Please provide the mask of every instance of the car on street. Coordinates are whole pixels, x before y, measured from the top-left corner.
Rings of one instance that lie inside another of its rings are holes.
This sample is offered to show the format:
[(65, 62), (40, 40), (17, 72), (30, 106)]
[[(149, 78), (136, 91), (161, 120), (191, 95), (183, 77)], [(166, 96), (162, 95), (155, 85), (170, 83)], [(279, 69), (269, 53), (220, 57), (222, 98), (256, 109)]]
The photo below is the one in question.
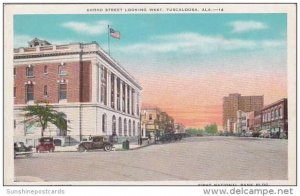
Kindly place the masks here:
[(54, 152), (55, 148), (54, 141), (52, 137), (43, 137), (39, 139), (39, 143), (36, 147), (36, 152), (40, 153), (41, 152), (47, 151), (50, 152)]
[(21, 155), (28, 157), (32, 156), (33, 153), (32, 146), (28, 146), (23, 143), (25, 142), (14, 142), (14, 158), (16, 158), (18, 156), (23, 156)]
[(270, 131), (266, 130), (262, 130), (261, 132), (260, 130), (260, 134), (259, 137), (266, 138), (270, 138)]
[(83, 141), (78, 145), (77, 150), (80, 152), (84, 152), (89, 150), (93, 150), (102, 149), (105, 151), (111, 151), (113, 149), (113, 145), (112, 143), (108, 141), (108, 139), (103, 136), (94, 136), (90, 138), (90, 141)]

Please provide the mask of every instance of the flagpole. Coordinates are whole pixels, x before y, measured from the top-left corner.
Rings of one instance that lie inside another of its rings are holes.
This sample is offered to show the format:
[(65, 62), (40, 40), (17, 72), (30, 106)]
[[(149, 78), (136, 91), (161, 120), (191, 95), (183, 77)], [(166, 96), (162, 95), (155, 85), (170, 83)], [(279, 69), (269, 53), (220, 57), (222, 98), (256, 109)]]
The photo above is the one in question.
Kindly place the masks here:
[(110, 29), (108, 24), (108, 53), (110, 56)]

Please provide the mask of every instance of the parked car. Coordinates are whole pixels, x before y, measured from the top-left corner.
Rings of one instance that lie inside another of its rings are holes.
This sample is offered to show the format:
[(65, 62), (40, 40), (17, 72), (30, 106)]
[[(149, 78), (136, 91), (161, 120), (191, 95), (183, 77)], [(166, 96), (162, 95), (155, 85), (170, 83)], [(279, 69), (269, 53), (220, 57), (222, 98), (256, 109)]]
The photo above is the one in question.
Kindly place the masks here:
[(267, 130), (263, 130), (260, 132), (260, 136), (258, 137), (269, 138), (270, 138), (270, 132)]
[(245, 133), (245, 137), (252, 137), (252, 132), (249, 131)]
[(55, 148), (54, 141), (52, 137), (43, 137), (39, 139), (39, 143), (36, 147), (36, 152), (40, 152), (39, 153), (44, 151), (53, 152), (54, 152)]
[(82, 152), (90, 150), (103, 149), (105, 151), (111, 151), (113, 147), (113, 145), (112, 143), (108, 141), (108, 139), (103, 136), (94, 136), (90, 138), (90, 141), (83, 141), (78, 145), (77, 150), (80, 152)]
[(280, 132), (278, 131), (274, 132), (271, 132), (270, 135), (271, 138), (276, 138), (276, 139), (280, 138)]
[(259, 137), (260, 134), (259, 131), (253, 131), (252, 134), (253, 137)]
[(18, 156), (25, 155), (26, 157), (30, 157), (33, 153), (32, 146), (28, 146), (23, 143), (25, 142), (14, 142), (14, 158), (16, 158)]

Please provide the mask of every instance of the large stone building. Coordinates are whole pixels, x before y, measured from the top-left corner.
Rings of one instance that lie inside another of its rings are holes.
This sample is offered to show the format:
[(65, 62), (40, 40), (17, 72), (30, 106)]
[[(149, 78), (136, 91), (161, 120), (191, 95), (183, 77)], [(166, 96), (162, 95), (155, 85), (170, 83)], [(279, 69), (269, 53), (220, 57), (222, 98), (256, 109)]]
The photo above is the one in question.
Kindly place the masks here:
[(264, 97), (262, 96), (241, 96), (241, 94), (240, 94), (234, 93), (236, 94), (229, 94), (229, 96), (223, 98), (223, 130), (233, 132), (234, 127), (236, 127), (235, 124), (237, 121), (237, 111), (240, 110), (244, 112), (258, 111), (262, 109), (264, 104)]
[(34, 101), (45, 100), (57, 110), (64, 112), (67, 116), (70, 131), (60, 130), (53, 126), (49, 126), (44, 134), (60, 139), (63, 143), (66, 136), (70, 137), (75, 141), (82, 140), (84, 137), (92, 135), (112, 135), (132, 137), (137, 137), (139, 133), (140, 125), (141, 86), (136, 79), (132, 76), (109, 55), (95, 42), (89, 43), (73, 43), (62, 45), (52, 45), (48, 42), (34, 38), (29, 44), (29, 47), (15, 48), (14, 50), (14, 140), (26, 140), (27, 143), (41, 136), (39, 127), (29, 127), (23, 123), (24, 117), (22, 110), (27, 104), (34, 104)]

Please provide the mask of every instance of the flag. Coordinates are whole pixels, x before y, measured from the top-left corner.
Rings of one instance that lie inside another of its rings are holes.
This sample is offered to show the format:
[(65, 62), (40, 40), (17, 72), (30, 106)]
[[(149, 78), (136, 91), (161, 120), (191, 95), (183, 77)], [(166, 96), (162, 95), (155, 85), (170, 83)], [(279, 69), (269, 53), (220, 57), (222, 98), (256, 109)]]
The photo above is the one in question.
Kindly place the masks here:
[(120, 32), (113, 30), (115, 29), (110, 28), (110, 33), (111, 37), (118, 39), (120, 39)]

